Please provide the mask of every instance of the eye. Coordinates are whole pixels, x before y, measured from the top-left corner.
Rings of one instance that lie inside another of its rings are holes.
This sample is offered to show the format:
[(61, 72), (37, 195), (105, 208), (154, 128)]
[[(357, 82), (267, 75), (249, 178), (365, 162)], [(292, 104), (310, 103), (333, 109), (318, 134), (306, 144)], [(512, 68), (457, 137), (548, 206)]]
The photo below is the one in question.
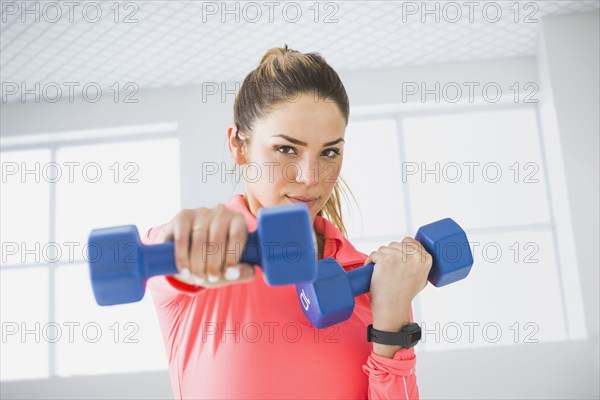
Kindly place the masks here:
[(296, 154), (295, 150), (293, 147), (289, 146), (276, 146), (276, 150), (281, 153), (284, 154)]
[(340, 151), (339, 150), (334, 148), (329, 148), (331, 149), (325, 149), (323, 153), (325, 154), (329, 152), (333, 152), (334, 153), (329, 153), (329, 155), (325, 155), (327, 156), (325, 157), (334, 158), (339, 155), (340, 155)]

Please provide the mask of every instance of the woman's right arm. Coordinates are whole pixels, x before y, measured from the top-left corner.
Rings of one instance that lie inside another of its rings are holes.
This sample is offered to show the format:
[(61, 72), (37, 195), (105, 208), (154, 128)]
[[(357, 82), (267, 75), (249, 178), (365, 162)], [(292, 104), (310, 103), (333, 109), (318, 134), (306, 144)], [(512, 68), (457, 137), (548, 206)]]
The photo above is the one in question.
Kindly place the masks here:
[(240, 258), (248, 236), (247, 227), (242, 213), (229, 210), (223, 204), (212, 208), (184, 209), (179, 213), (168, 223), (152, 229), (148, 233), (148, 242), (158, 244), (167, 241), (174, 241), (176, 266), (179, 273), (173, 277), (188, 284), (199, 285), (208, 288), (213, 288), (248, 282), (254, 279), (255, 273), (254, 269), (250, 264), (240, 263)]

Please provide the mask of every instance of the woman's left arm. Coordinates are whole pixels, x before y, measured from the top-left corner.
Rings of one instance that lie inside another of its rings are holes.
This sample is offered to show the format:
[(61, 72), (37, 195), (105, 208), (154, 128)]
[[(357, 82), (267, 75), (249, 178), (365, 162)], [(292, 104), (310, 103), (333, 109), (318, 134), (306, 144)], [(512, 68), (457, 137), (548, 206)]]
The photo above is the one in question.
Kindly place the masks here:
[[(415, 372), (416, 358), (413, 348), (406, 349), (399, 346), (386, 345), (373, 343), (373, 350), (362, 369), (367, 375), (369, 380), (368, 399), (418, 399), (419, 395)], [(405, 317), (405, 323), (413, 322), (412, 308), (409, 305), (402, 313)], [(377, 325), (373, 324), (375, 329), (386, 331), (400, 331), (401, 328), (395, 326)]]
[[(399, 332), (403, 326), (413, 321), (411, 304), (413, 299), (427, 285), (427, 278), (432, 265), (432, 259), (420, 243), (407, 236), (401, 243), (393, 242), (371, 253), (364, 264), (375, 263), (370, 288), (370, 302), (373, 319), (373, 329), (391, 332)], [(416, 359), (413, 348), (405, 349), (398, 346), (391, 346), (374, 343), (372, 352), (363, 368), (369, 379), (369, 399), (382, 398), (407, 399), (418, 399), (419, 395), (415, 372)]]

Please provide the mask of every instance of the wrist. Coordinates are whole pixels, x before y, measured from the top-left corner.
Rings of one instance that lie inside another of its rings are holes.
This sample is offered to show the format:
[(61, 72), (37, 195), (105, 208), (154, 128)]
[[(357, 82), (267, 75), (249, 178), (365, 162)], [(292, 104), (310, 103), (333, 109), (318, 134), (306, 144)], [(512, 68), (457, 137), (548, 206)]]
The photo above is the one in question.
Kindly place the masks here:
[(400, 332), (400, 331), (404, 325), (410, 324), (410, 322), (408, 318), (404, 319), (403, 317), (402, 321), (396, 322), (378, 322), (374, 319), (372, 324), (374, 329), (387, 332)]
[(372, 323), (374, 328), (378, 330), (392, 332), (399, 332), (404, 325), (411, 323), (410, 316), (410, 303), (408, 306), (398, 307), (392, 312), (386, 313), (383, 315), (375, 313), (373, 315)]
[(400, 346), (392, 345), (388, 345), (376, 343), (373, 343), (373, 352), (378, 355), (388, 358), (393, 358), (393, 357), (396, 353), (398, 351), (403, 348)]
[[(411, 323), (410, 318), (410, 302), (408, 305), (396, 308), (396, 312), (391, 316), (382, 316), (374, 314), (372, 324), (374, 329), (387, 332), (400, 332), (403, 326)], [(373, 352), (378, 355), (388, 358), (393, 358), (397, 351), (402, 350), (402, 347), (398, 345), (389, 345), (377, 343), (373, 343)]]
[[(373, 352), (381, 356), (389, 358), (394, 358), (399, 351), (403, 349), (407, 351), (417, 345), (421, 338), (422, 334), (420, 326), (415, 323), (408, 323), (400, 329), (396, 330), (383, 331), (375, 328), (371, 325), (368, 326), (367, 333), (367, 339), (369, 342), (373, 342)], [(399, 355), (404, 354), (405, 357), (407, 353), (406, 352)]]

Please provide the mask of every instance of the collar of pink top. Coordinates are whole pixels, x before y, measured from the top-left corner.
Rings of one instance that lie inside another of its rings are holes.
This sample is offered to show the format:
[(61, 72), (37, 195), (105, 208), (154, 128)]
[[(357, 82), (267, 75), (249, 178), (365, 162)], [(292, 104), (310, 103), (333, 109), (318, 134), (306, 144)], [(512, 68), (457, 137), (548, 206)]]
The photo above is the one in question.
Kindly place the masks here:
[[(324, 258), (333, 257), (343, 266), (348, 266), (361, 263), (366, 259), (366, 255), (357, 251), (347, 239), (343, 237), (338, 228), (325, 218), (318, 215), (315, 218), (313, 225), (315, 232), (321, 235), (325, 238), (324, 251)], [(242, 212), (249, 230), (252, 231), (256, 230), (257, 222), (256, 217), (247, 209), (242, 194), (236, 194), (232, 198), (228, 203), (229, 208), (235, 211)]]

